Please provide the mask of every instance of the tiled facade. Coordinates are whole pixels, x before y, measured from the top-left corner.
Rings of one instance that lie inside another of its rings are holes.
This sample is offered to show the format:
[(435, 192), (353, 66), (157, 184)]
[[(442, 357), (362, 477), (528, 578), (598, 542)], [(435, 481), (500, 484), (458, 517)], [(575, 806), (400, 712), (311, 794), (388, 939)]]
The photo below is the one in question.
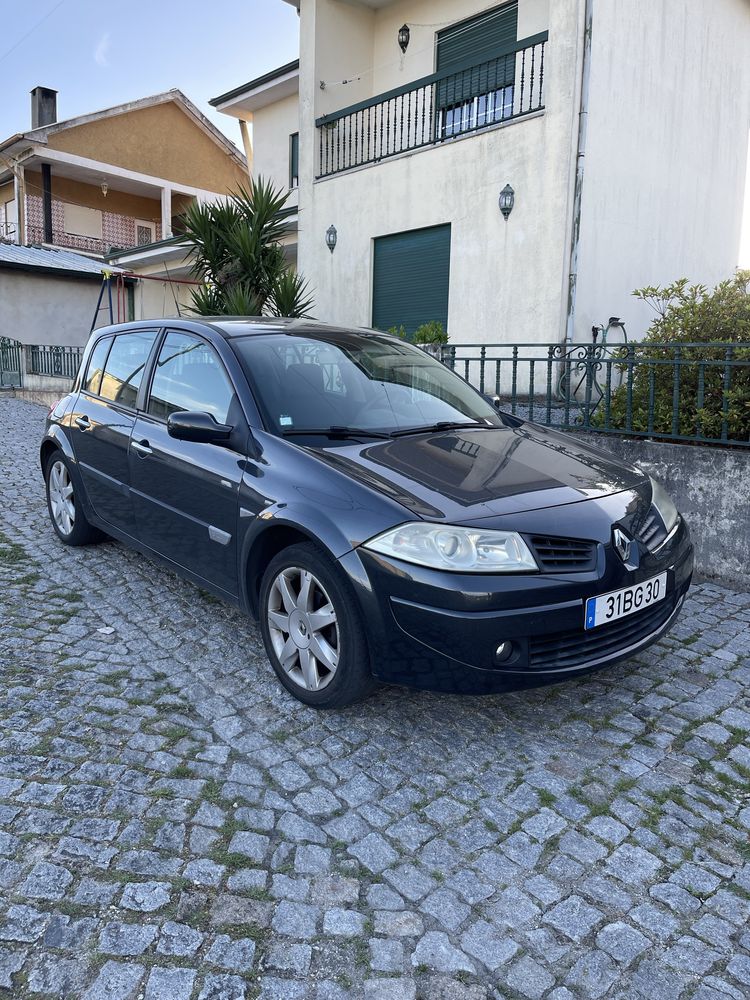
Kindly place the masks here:
[[(52, 203), (52, 215), (53, 245), (95, 253), (106, 253), (112, 248), (129, 248), (139, 245), (136, 232), (136, 219), (124, 215), (106, 212), (102, 212), (102, 239), (72, 234), (65, 232), (64, 209), (64, 202), (53, 198)], [(38, 195), (26, 195), (27, 242), (31, 244), (44, 243), (42, 197)], [(162, 228), (160, 222), (153, 222), (155, 229), (154, 240), (160, 240), (162, 236)]]

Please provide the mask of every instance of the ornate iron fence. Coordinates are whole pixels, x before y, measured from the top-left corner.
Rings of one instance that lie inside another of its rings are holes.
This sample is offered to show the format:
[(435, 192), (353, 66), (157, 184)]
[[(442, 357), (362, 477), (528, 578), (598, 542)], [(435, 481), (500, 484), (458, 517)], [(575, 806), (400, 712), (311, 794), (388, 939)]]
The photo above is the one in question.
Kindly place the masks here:
[(0, 337), (0, 387), (17, 388), (22, 385), (22, 370), (21, 357), (22, 345), (18, 341), (5, 337)]
[(439, 345), (430, 352), (485, 394), (499, 396), (501, 408), (528, 419), (565, 430), (578, 430), (688, 442), (750, 446), (750, 343), (609, 344)]
[(544, 110), (544, 57), (548, 35), (546, 31), (498, 49), (492, 59), (435, 73), (316, 119), (319, 141), (317, 178), (321, 178), (435, 144)]
[(83, 347), (56, 346), (29, 345), (25, 347), (27, 373), (37, 375), (59, 377), (70, 379), (75, 379), (83, 352)]

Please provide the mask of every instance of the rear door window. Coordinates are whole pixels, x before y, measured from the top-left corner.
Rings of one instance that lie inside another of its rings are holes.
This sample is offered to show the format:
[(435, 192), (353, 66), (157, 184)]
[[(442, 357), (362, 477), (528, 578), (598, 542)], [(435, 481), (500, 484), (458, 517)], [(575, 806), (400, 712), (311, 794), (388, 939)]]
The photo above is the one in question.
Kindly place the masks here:
[(149, 355), (156, 337), (156, 331), (139, 331), (134, 333), (122, 334), (116, 336), (105, 365), (98, 394), (106, 399), (134, 409), (138, 392)]
[(90, 356), (88, 363), (85, 381), (83, 387), (85, 391), (95, 394), (99, 393), (101, 382), (103, 372), (108, 353), (112, 343), (112, 337), (105, 337), (97, 342)]
[(234, 395), (234, 389), (216, 352), (202, 340), (189, 334), (172, 331), (167, 334), (156, 362), (148, 404), (148, 413), (163, 420), (173, 413), (184, 411), (200, 411), (209, 413), (220, 423), (226, 423), (229, 411)]

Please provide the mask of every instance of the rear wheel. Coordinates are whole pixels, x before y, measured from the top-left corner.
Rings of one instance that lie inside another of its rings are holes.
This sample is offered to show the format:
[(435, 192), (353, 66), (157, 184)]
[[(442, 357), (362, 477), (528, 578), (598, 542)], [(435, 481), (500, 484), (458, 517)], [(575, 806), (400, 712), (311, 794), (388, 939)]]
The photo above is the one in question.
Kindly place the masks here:
[(48, 510), (53, 527), (59, 537), (66, 545), (77, 546), (88, 544), (101, 540), (103, 534), (88, 522), (77, 494), (68, 458), (60, 451), (56, 449), (50, 456), (47, 462), (45, 475)]
[(283, 550), (271, 560), (263, 576), (260, 593), (260, 623), (266, 650), (274, 670), (284, 686), (303, 703), (317, 707), (341, 707), (362, 699), (374, 686), (369, 663), (369, 654), (359, 609), (348, 582), (331, 558), (312, 543), (301, 543)]

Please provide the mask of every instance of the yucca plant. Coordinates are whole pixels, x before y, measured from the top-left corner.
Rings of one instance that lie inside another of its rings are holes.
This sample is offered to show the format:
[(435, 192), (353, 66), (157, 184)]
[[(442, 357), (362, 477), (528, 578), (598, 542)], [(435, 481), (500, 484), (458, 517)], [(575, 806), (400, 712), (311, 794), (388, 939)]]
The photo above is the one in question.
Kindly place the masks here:
[(288, 230), (281, 212), (289, 196), (260, 176), (229, 196), (227, 201), (208, 203), (193, 202), (185, 212), (183, 221), (184, 239), (188, 245), (193, 274), (202, 282), (192, 293), (193, 311), (200, 315), (263, 315), (306, 316), (314, 304), (304, 279), (289, 269), (280, 240)]

